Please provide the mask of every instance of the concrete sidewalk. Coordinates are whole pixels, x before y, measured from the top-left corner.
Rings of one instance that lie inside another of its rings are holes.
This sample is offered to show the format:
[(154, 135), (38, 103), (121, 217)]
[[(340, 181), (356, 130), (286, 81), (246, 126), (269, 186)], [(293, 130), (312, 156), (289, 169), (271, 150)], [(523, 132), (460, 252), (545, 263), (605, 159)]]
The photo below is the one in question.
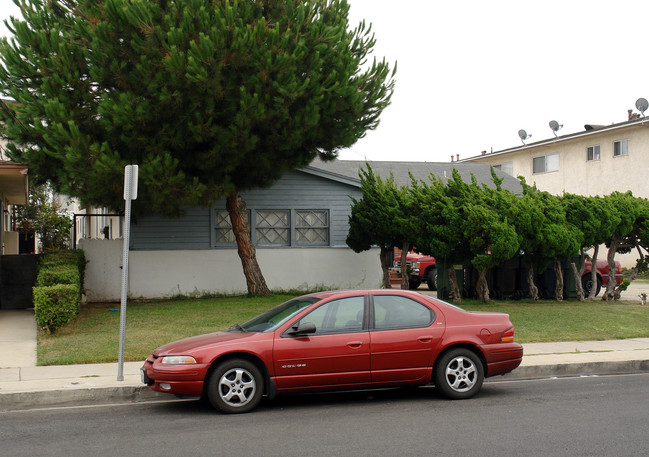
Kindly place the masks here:
[[(174, 400), (174, 396), (153, 392), (141, 383), (139, 369), (143, 362), (129, 362), (124, 364), (124, 381), (117, 381), (118, 363), (36, 367), (35, 338), (36, 330), (32, 311), (0, 311), (0, 411), (67, 406), (89, 405), (158, 400)], [(524, 357), (522, 365), (504, 378), (517, 379), (643, 372), (649, 371), (649, 338), (635, 338), (622, 340), (545, 343), (524, 344)]]

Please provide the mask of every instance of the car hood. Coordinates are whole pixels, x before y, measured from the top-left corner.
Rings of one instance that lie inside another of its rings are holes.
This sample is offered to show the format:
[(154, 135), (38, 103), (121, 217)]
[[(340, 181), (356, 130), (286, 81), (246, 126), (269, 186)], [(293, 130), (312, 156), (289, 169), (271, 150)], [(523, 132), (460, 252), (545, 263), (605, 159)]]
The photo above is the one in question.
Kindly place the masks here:
[(260, 333), (247, 333), (239, 332), (222, 331), (213, 333), (200, 335), (183, 339), (166, 344), (156, 349), (153, 353), (155, 356), (176, 355), (186, 354), (189, 355), (193, 352), (211, 346), (224, 344), (245, 339), (255, 338)]

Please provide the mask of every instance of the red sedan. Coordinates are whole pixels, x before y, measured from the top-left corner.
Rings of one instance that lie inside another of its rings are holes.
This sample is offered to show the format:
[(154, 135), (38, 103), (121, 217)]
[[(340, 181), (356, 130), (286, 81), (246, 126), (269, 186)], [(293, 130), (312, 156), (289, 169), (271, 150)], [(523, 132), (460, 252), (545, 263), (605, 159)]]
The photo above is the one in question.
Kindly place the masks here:
[(235, 325), (228, 330), (184, 339), (160, 347), (149, 356), (141, 370), (143, 381), (154, 390), (184, 396), (206, 396), (214, 407), (226, 413), (244, 413), (256, 407), (264, 394), (272, 398), (282, 393), (434, 384), (444, 396), (454, 399), (470, 398), (479, 391), (485, 377), (506, 374), (520, 365), (523, 353), (522, 346), (514, 341), (514, 328), (507, 314), (486, 312), (468, 312), (442, 301), (410, 291), (381, 289), (320, 292), (299, 297), (282, 304), (245, 323)]

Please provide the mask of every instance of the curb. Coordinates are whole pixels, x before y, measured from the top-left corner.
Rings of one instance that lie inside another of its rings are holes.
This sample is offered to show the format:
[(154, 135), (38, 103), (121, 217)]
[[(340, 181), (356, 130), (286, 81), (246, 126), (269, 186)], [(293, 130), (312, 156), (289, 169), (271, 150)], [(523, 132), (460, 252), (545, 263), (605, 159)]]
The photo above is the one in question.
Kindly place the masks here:
[(153, 391), (148, 386), (106, 387), (86, 388), (27, 392), (14, 392), (0, 393), (0, 412), (4, 412), (37, 409), (84, 406), (90, 406), (126, 403), (133, 403), (153, 401), (173, 401), (178, 399), (174, 396)]
[(634, 373), (649, 372), (649, 360), (631, 360), (627, 361), (585, 362), (545, 365), (520, 366), (513, 371), (499, 378), (512, 380), (519, 379), (535, 379), (551, 377), (563, 377), (589, 375), (625, 374)]
[[(0, 392), (0, 412), (20, 411), (38, 409), (119, 404), (159, 401), (159, 402), (178, 401), (178, 398), (172, 395), (156, 392), (144, 385), (136, 386), (126, 386), (79, 388), (23, 392)], [(649, 360), (632, 360), (626, 361), (591, 362), (527, 366), (520, 366), (512, 372), (500, 377), (487, 378), (494, 381), (507, 380), (539, 379), (554, 377), (567, 377), (593, 375), (625, 374), (649, 372)]]

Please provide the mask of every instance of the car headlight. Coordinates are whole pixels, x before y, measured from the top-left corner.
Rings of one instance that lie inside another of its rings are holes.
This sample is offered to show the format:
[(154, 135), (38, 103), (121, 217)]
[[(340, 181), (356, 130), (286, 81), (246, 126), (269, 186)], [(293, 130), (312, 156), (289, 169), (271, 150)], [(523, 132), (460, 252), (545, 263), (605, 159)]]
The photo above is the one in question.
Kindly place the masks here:
[(161, 363), (164, 364), (196, 364), (197, 362), (195, 358), (190, 356), (165, 356), (164, 358), (163, 356)]

